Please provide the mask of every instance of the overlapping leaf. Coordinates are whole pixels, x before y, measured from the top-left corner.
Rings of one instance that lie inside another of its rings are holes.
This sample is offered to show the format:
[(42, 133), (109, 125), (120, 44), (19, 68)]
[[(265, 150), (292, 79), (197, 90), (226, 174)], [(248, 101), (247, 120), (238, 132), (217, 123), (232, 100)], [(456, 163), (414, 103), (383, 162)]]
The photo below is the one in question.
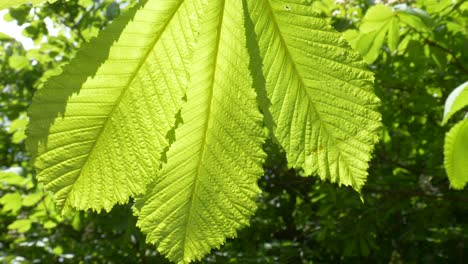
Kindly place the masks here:
[(30, 148), (37, 156), (35, 163), (39, 180), (45, 183), (46, 188), (54, 193), (59, 207), (70, 206), (80, 209), (110, 210), (114, 204), (127, 202), (129, 196), (142, 193), (160, 166), (160, 155), (168, 144), (166, 135), (173, 125), (183, 99), (188, 75), (187, 65), (191, 58), (192, 48), (196, 36), (199, 12), (203, 8), (200, 0), (169, 0), (165, 1), (150, 1), (142, 7), (138, 6), (129, 14), (118, 19), (93, 42), (82, 49), (75, 60), (68, 65), (60, 76), (50, 79), (37, 94), (30, 109), (31, 123), (28, 130)]
[(271, 101), (270, 110), (275, 123), (274, 134), (286, 151), (290, 166), (303, 167), (307, 175), (316, 172), (323, 178), (346, 185), (350, 185), (359, 190), (365, 182), (370, 154), (377, 139), (375, 131), (380, 125), (380, 116), (376, 109), (379, 101), (373, 92), (372, 85), (373, 75), (365, 69), (365, 65), (356, 52), (350, 49), (341, 36), (328, 25), (325, 20), (314, 16), (314, 12), (303, 1), (249, 0), (249, 11), (258, 36), (259, 48), (263, 61), (267, 93)]
[(193, 68), (187, 94), (187, 102), (182, 109), (183, 124), (176, 131), (176, 140), (168, 152), (167, 161), (155, 183), (151, 185), (147, 194), (136, 202), (139, 214), (138, 226), (148, 235), (148, 241), (157, 243), (159, 251), (165, 254), (173, 261), (184, 263), (200, 258), (213, 248), (218, 246), (228, 237), (234, 237), (238, 228), (247, 224), (256, 209), (255, 203), (259, 190), (256, 182), (263, 172), (262, 167), (264, 156), (262, 145), (264, 141), (261, 115), (257, 107), (256, 98), (249, 69), (249, 58), (246, 46), (242, 0), (215, 0), (208, 3), (208, 9), (205, 13), (200, 40), (195, 51)]

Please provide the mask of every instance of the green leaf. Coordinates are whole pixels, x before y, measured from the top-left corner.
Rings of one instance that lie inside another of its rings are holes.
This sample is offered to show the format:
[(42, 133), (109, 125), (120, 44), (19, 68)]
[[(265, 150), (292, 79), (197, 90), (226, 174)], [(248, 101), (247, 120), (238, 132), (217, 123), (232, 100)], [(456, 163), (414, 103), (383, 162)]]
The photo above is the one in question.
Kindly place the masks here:
[(445, 103), (443, 119), (442, 124), (444, 125), (453, 115), (454, 114), (465, 107), (468, 106), (468, 81), (455, 88), (448, 97)]
[(17, 230), (17, 232), (21, 233), (25, 233), (30, 230), (32, 224), (31, 220), (27, 219), (19, 219), (8, 225), (8, 229), (11, 230)]
[(362, 24), (359, 29), (363, 33), (367, 33), (379, 31), (383, 30), (387, 28), (390, 21), (396, 17), (393, 11), (390, 7), (383, 5), (375, 5), (370, 8), (364, 16)]
[(59, 255), (63, 254), (64, 250), (61, 246), (56, 246), (58, 247), (53, 248), (52, 252), (57, 256), (61, 256)]
[(138, 225), (147, 236), (147, 241), (158, 244), (158, 250), (170, 259), (179, 263), (187, 263), (196, 259), (200, 259), (214, 247), (219, 247), (227, 237), (235, 237), (237, 229), (247, 225), (256, 208), (256, 200), (260, 191), (257, 185), (257, 180), (263, 173), (262, 165), (265, 156), (261, 148), (265, 138), (262, 127), (262, 117), (257, 107), (256, 97), (249, 68), (249, 58), (246, 46), (242, 0), (215, 0), (208, 3), (199, 42), (196, 47), (190, 83), (187, 92), (187, 102), (183, 107), (181, 112), (183, 123), (175, 132), (176, 141), (170, 148), (167, 155), (167, 163), (163, 165), (161, 172), (145, 196), (137, 200), (136, 208), (139, 213)]
[(49, 220), (47, 221), (43, 224), (43, 227), (46, 229), (52, 229), (56, 227), (57, 225), (58, 224), (53, 221)]
[(463, 189), (468, 181), (468, 155), (465, 154), (468, 152), (468, 119), (465, 119), (456, 125), (447, 133), (445, 138), (444, 153), (445, 157), (444, 162), (445, 168), (452, 187), (455, 189)]
[(13, 133), (19, 130), (24, 130), (26, 127), (28, 123), (26, 113), (22, 112), (19, 115), (19, 117), (17, 119), (13, 120), (9, 126), (8, 132), (11, 133)]
[(445, 68), (448, 62), (448, 54), (444, 51), (437, 47), (431, 46), (429, 48), (429, 55), (436, 64), (441, 70), (445, 70)]
[(380, 126), (380, 114), (376, 111), (380, 100), (374, 95), (372, 85), (373, 77), (358, 54), (347, 45), (341, 35), (330, 27), (324, 19), (316, 17), (310, 7), (301, 1), (249, 0), (249, 12), (253, 21), (258, 38), (260, 54), (263, 60), (267, 94), (271, 102), (269, 109), (275, 122), (274, 135), (286, 151), (289, 164), (296, 168), (303, 168), (306, 174), (318, 173), (322, 179), (328, 179), (339, 184), (350, 185), (359, 191), (366, 179), (368, 164), (374, 144), (378, 139), (376, 131)]
[(364, 54), (364, 57), (368, 63), (373, 63), (379, 56), (382, 52), (382, 47), (385, 43), (385, 39), (389, 26), (393, 24), (391, 21), (389, 24), (384, 26), (381, 30), (374, 32), (366, 34), (361, 34), (356, 46), (356, 49), (361, 53), (359, 54)]
[(15, 192), (13, 193), (9, 193), (5, 194), (0, 198), (0, 202), (3, 206), (2, 211), (5, 212), (10, 212), (14, 213), (18, 212), (21, 208), (22, 207), (22, 203), (21, 196), (19, 192)]
[(18, 70), (18, 71), (29, 67), (30, 65), (29, 59), (27, 57), (18, 55), (11, 55), (13, 56), (9, 57), (9, 64), (13, 69)]
[(27, 179), (15, 173), (11, 172), (6, 172), (0, 171), (0, 183), (2, 183), (7, 185), (22, 186), (26, 183)]
[(389, 49), (394, 52), (397, 48), (399, 40), (399, 19), (390, 7), (383, 5), (375, 5), (368, 10), (359, 29), (359, 34), (357, 35), (347, 33), (345, 36), (353, 47), (362, 54), (368, 63), (373, 63), (381, 53), (381, 48), (385, 42), (385, 38), (388, 34), (387, 38)]
[(397, 19), (392, 19), (389, 24), (388, 27), (388, 44), (390, 51), (394, 52), (395, 51), (397, 50), (399, 42), (400, 37), (399, 28), (399, 24)]
[(405, 4), (394, 5), (394, 9), (402, 22), (419, 31), (426, 32), (431, 32), (434, 23), (431, 17), (423, 10), (409, 6)]
[(71, 207), (79, 209), (110, 210), (115, 203), (126, 203), (129, 196), (141, 194), (159, 169), (161, 153), (168, 145), (167, 134), (175, 122), (175, 116), (182, 102), (188, 77), (187, 64), (191, 59), (192, 47), (197, 35), (198, 16), (203, 0), (171, 0), (142, 2), (125, 15), (116, 20), (93, 41), (83, 47), (72, 62), (63, 69), (62, 75), (50, 78), (43, 88), (38, 91), (30, 108), (31, 121), (27, 130), (29, 149), (34, 153), (38, 180), (45, 184), (45, 188), (53, 192), (59, 209)]
[(42, 198), (43, 200), (43, 198), (45, 194), (42, 192), (37, 192), (29, 194), (23, 198), (22, 204), (27, 207), (36, 205)]
[(8, 128), (9, 133), (13, 133), (12, 142), (18, 144), (24, 140), (26, 138), (25, 131), (28, 121), (26, 113), (21, 113), (19, 117), (13, 121), (12, 122), (9, 126), (9, 130)]
[(7, 41), (14, 40), (14, 38), (4, 33), (0, 32), (0, 41)]

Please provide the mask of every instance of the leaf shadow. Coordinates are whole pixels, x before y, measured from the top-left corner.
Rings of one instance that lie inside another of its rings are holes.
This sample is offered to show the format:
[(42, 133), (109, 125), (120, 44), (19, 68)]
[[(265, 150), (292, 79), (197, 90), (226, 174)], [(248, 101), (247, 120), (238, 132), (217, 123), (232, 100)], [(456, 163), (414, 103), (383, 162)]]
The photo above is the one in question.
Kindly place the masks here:
[(244, 20), (246, 36), (246, 44), (250, 59), (249, 66), (252, 75), (253, 81), (253, 87), (257, 94), (257, 102), (260, 110), (264, 117), (263, 121), (269, 132), (269, 135), (276, 143), (277, 141), (274, 136), (273, 129), (275, 126), (272, 115), (269, 109), (271, 105), (271, 101), (268, 97), (266, 87), (266, 80), (263, 74), (263, 60), (261, 56), (257, 35), (255, 31), (255, 26), (253, 21), (249, 13), (248, 8), (248, 4), (246, 0), (242, 0), (243, 4)]

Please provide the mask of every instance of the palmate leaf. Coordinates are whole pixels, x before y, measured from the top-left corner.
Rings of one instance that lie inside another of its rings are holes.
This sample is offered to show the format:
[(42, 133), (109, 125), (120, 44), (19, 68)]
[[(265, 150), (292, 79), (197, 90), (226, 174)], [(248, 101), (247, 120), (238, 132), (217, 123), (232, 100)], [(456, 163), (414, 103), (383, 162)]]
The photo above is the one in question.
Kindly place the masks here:
[(242, 0), (213, 0), (208, 3), (208, 9), (205, 13), (199, 42), (195, 51), (193, 68), (187, 94), (187, 102), (182, 109), (183, 124), (176, 130), (176, 140), (168, 152), (167, 163), (163, 167), (154, 184), (150, 185), (149, 192), (142, 198), (137, 200), (136, 206), (140, 214), (138, 224), (144, 233), (148, 233), (148, 241), (156, 243), (159, 251), (165, 254), (173, 261), (184, 263), (201, 258), (213, 248), (223, 243), (226, 237), (234, 237), (238, 228), (247, 225), (256, 208), (255, 202), (260, 190), (256, 182), (263, 172), (262, 166), (265, 156), (262, 150), (264, 139), (262, 117), (257, 107), (256, 98), (249, 69), (249, 58), (246, 46)]
[(455, 189), (463, 189), (468, 181), (468, 157), (466, 154), (468, 150), (468, 119), (465, 119), (456, 125), (446, 134), (444, 148), (444, 163), (451, 185)]
[[(110, 210), (115, 203), (125, 203), (131, 195), (138, 198), (134, 210), (139, 216), (138, 225), (148, 236), (148, 242), (158, 244), (158, 250), (173, 260), (182, 263), (198, 259), (236, 234), (236, 230), (247, 224), (256, 207), (255, 203), (259, 190), (256, 183), (262, 172), (264, 134), (260, 107), (272, 136), (285, 148), (290, 166), (304, 169), (307, 174), (318, 172), (322, 178), (360, 189), (364, 182), (372, 148), (377, 139), (375, 131), (380, 125), (380, 116), (375, 110), (378, 103), (371, 86), (373, 78), (361, 59), (323, 19), (317, 18), (304, 1), (252, 0), (144, 0), (124, 16), (115, 21), (91, 43), (85, 46), (59, 76), (51, 78), (36, 95), (30, 110), (31, 121), (27, 131), (29, 147), (34, 155), (38, 178), (54, 194), (60, 208)], [(179, 110), (182, 121), (175, 130), (175, 142), (169, 143)]]
[(350, 185), (359, 190), (365, 182), (370, 154), (377, 139), (376, 131), (380, 126), (380, 114), (376, 111), (379, 101), (373, 92), (372, 84), (373, 76), (365, 67), (364, 63), (357, 53), (349, 48), (338, 32), (334, 31), (324, 19), (316, 17), (310, 7), (299, 0), (291, 1), (267, 0), (248, 0), (249, 12), (257, 33), (260, 54), (263, 59), (263, 70), (266, 81), (266, 91), (271, 103), (269, 109), (275, 122), (274, 135), (286, 151), (289, 164), (293, 167), (305, 169), (306, 174), (318, 173), (322, 179), (329, 179), (340, 184)]
[[(127, 15), (119, 18), (95, 40), (81, 50), (74, 61), (64, 68), (62, 75), (50, 79), (36, 95), (30, 108), (31, 122), (27, 132), (29, 136), (28, 144), (34, 155), (38, 179), (45, 184), (46, 188), (54, 193), (59, 208), (71, 206), (79, 209), (110, 210), (115, 203), (125, 203), (130, 196), (142, 193), (160, 166), (160, 156), (164, 148), (168, 146), (166, 135), (173, 125), (183, 99), (188, 75), (187, 63), (191, 60), (192, 46), (195, 41), (199, 12), (203, 8), (200, 0), (168, 0), (164, 1), (150, 1), (142, 7), (144, 2)], [(119, 36), (118, 41), (112, 42)]]

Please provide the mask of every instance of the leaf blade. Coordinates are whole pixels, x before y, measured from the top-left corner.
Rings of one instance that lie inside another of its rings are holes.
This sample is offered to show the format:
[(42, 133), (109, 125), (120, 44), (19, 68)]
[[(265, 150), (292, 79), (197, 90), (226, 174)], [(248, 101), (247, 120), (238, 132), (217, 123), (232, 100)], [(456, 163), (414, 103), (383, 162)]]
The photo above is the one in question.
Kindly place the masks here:
[(380, 126), (380, 115), (376, 110), (379, 101), (373, 92), (372, 86), (373, 76), (366, 68), (361, 58), (345, 44), (340, 34), (336, 32), (322, 19), (315, 17), (312, 9), (300, 1), (252, 0), (248, 1), (250, 14), (256, 28), (261, 55), (264, 61), (264, 73), (267, 84), (267, 92), (272, 104), (270, 110), (276, 124), (273, 133), (286, 151), (290, 167), (303, 168), (307, 174), (318, 173), (322, 179), (329, 179), (340, 184), (350, 185), (359, 190), (365, 182), (370, 155), (374, 144), (378, 139), (376, 131)]
[[(164, 148), (168, 146), (166, 135), (175, 123), (175, 116), (182, 103), (188, 76), (187, 60), (191, 57), (192, 44), (195, 40), (198, 17), (201, 1), (149, 1), (134, 8), (134, 15), (120, 18), (84, 49), (60, 76), (51, 79), (36, 95), (30, 110), (31, 124), (28, 130), (30, 148), (37, 152), (36, 165), (39, 180), (45, 183), (45, 187), (54, 192), (59, 208), (72, 207), (79, 209), (110, 210), (115, 203), (125, 203), (130, 196), (142, 193), (155, 175), (160, 165), (160, 156)], [(109, 54), (103, 58), (95, 73), (85, 72), (89, 64), (93, 64), (93, 54), (109, 48)], [(115, 43), (105, 39), (113, 39), (117, 35), (121, 35)], [(44, 109), (50, 109), (47, 115), (43, 114)], [(43, 124), (53, 122), (49, 128)], [(57, 117), (57, 113), (61, 113), (63, 117)], [(65, 106), (59, 106), (65, 101)]]
[(219, 246), (228, 237), (235, 236), (237, 229), (247, 224), (256, 207), (255, 203), (259, 190), (256, 181), (263, 171), (261, 165), (265, 157), (261, 147), (265, 139), (262, 129), (262, 118), (256, 106), (256, 97), (253, 89), (249, 69), (243, 20), (242, 0), (213, 1), (206, 6), (210, 7), (203, 16), (205, 20), (195, 54), (191, 80), (187, 93), (187, 102), (182, 109), (183, 124), (176, 129), (176, 140), (169, 150), (167, 163), (162, 166), (161, 174), (151, 186), (146, 194), (135, 203), (140, 216), (137, 224), (147, 236), (149, 241), (157, 244), (158, 250), (174, 261), (184, 263), (199, 259), (213, 248)]

